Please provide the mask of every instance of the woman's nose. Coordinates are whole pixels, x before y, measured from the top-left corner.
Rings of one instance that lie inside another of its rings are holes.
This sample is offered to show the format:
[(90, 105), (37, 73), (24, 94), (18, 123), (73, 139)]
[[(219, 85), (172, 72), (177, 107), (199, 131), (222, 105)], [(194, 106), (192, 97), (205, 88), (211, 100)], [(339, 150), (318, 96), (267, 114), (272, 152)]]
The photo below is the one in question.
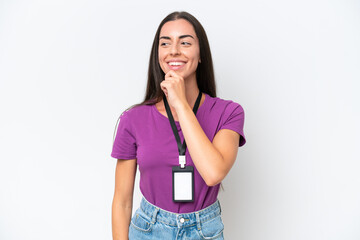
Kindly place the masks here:
[(173, 55), (179, 54), (180, 50), (179, 52), (179, 48), (177, 44), (174, 44), (171, 46), (170, 53)]

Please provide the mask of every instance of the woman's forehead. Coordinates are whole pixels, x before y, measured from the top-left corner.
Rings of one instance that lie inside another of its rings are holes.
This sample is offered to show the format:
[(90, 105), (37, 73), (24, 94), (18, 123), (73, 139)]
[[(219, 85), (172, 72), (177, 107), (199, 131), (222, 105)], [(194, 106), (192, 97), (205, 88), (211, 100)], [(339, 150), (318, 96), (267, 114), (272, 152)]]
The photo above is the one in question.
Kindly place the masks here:
[(194, 28), (191, 23), (184, 19), (176, 19), (178, 20), (170, 21), (166, 22), (162, 27), (160, 33), (160, 37), (165, 36), (174, 37), (182, 35), (191, 35), (195, 38), (196, 38), (196, 34)]

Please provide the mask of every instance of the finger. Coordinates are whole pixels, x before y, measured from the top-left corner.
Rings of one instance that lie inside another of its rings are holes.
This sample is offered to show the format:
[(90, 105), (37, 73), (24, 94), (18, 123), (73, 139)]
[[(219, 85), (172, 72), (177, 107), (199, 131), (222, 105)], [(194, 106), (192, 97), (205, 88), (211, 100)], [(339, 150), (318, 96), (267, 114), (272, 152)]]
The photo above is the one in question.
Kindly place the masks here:
[(169, 73), (169, 71), (164, 77), (165, 80), (169, 79), (171, 76)]
[(178, 80), (178, 78), (174, 77), (165, 77), (165, 80), (163, 81), (167, 81), (164, 83), (166, 84), (170, 83), (176, 80)]
[(173, 70), (169, 70), (165, 75), (165, 78), (171, 76), (173, 74)]
[(182, 77), (180, 75), (173, 70), (170, 70), (170, 71), (166, 73), (165, 77)]
[(167, 87), (168, 87), (166, 83), (162, 82), (160, 85), (162, 91), (167, 95), (168, 89), (167, 91)]
[(164, 81), (162, 82), (161, 82), (160, 86), (163, 91), (166, 89), (166, 85), (167, 85)]
[(161, 88), (165, 95), (168, 96), (168, 92), (166, 88)]
[(160, 83), (161, 88), (162, 87), (168, 88), (171, 87), (172, 83), (174, 82), (172, 78), (171, 80), (168, 79), (164, 80)]
[(168, 81), (166, 83), (180, 82), (183, 81), (183, 78), (179, 77), (165, 77), (165, 80), (163, 81)]

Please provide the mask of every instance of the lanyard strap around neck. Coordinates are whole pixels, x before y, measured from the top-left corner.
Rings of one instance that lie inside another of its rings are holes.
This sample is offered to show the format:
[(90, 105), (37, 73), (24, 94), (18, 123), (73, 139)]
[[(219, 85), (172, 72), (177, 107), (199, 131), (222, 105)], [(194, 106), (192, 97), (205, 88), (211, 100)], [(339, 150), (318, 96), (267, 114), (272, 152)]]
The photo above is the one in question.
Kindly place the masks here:
[[(164, 103), (169, 120), (175, 137), (177, 142), (179, 154), (181, 157), (181, 155), (185, 155), (186, 150), (186, 146), (185, 137), (182, 145), (181, 142), (177, 129), (177, 128), (168, 103), (165, 94), (163, 97)], [(194, 106), (193, 109), (195, 116), (198, 109), (200, 103), (201, 97), (202, 95), (200, 90)]]

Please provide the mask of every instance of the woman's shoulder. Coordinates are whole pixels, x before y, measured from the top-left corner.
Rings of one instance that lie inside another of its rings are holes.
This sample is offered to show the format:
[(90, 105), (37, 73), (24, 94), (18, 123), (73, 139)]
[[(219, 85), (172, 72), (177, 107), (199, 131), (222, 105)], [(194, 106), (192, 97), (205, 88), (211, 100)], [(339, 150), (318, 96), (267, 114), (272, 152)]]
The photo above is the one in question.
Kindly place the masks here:
[(224, 109), (222, 110), (229, 109), (238, 109), (242, 111), (244, 111), (242, 105), (237, 102), (233, 100), (223, 98), (219, 97), (211, 97), (209, 94), (208, 97), (209, 101), (208, 101), (211, 108), (220, 109)]
[(147, 114), (147, 112), (151, 110), (152, 105), (140, 104), (136, 104), (134, 105), (133, 105), (124, 110), (121, 114), (121, 117), (132, 118), (137, 118), (142, 117)]
[(144, 119), (147, 115), (148, 117), (149, 112), (151, 109), (153, 105), (139, 104), (135, 104), (122, 111), (121, 115), (120, 113), (120, 118), (123, 119), (128, 119), (129, 121), (133, 121), (137, 119)]

